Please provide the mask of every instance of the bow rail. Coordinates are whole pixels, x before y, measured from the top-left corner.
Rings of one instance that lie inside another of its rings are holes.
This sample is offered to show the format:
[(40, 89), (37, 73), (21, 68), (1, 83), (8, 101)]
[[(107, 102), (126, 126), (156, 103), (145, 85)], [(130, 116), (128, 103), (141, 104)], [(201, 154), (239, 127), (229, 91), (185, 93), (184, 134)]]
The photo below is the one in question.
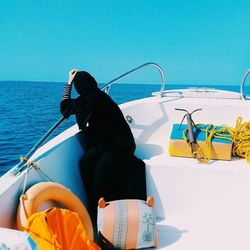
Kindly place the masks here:
[(143, 68), (151, 66), (151, 67), (155, 67), (160, 73), (162, 82), (161, 87), (160, 94), (161, 98), (163, 96), (163, 92), (165, 88), (165, 75), (162, 68), (157, 64), (152, 62), (148, 62), (150, 63), (146, 63), (127, 72), (119, 76), (105, 84), (105, 86), (101, 89), (107, 93), (109, 93), (110, 88), (112, 84), (118, 80), (119, 80), (125, 77), (126, 76), (131, 74), (137, 71), (142, 69)]
[(242, 81), (240, 88), (240, 92), (241, 98), (242, 100), (246, 100), (246, 96), (244, 94), (244, 88), (246, 80), (250, 72), (250, 67), (245, 74)]
[[(51, 134), (55, 132), (56, 130), (66, 119), (65, 117), (61, 117), (41, 138), (32, 148), (26, 155), (23, 159), (26, 159), (21, 161), (13, 168), (15, 169), (11, 172), (14, 176), (19, 174), (24, 170), (29, 167), (29, 160), (32, 156), (37, 150), (37, 149), (41, 147)], [(161, 75), (162, 80), (161, 91), (161, 95), (162, 97), (165, 86), (165, 78), (164, 73), (161, 67), (155, 63), (146, 63), (129, 71), (121, 75), (107, 83), (101, 90), (105, 91), (108, 94), (110, 88), (113, 83), (118, 80), (130, 74), (143, 68), (148, 66), (152, 66), (158, 69)]]

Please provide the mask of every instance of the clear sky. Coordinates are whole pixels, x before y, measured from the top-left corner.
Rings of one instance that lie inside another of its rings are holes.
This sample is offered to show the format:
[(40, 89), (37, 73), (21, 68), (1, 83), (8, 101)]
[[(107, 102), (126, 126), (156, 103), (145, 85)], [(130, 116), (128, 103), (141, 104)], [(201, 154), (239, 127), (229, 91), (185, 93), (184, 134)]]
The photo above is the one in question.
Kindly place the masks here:
[[(166, 74), (167, 83), (184, 83), (207, 84), (211, 83), (230, 84), (238, 84), (242, 79), (243, 75), (250, 66), (250, 0), (244, 0), (122, 0), (80, 0), (76, 1), (50, 0), (0, 0), (0, 80), (66, 81), (69, 70), (76, 67), (81, 70), (87, 70), (95, 76), (98, 82), (105, 82), (130, 69), (150, 61), (155, 62), (162, 66)], [(160, 80), (156, 70), (148, 69), (136, 76), (128, 78), (126, 82), (156, 82)]]

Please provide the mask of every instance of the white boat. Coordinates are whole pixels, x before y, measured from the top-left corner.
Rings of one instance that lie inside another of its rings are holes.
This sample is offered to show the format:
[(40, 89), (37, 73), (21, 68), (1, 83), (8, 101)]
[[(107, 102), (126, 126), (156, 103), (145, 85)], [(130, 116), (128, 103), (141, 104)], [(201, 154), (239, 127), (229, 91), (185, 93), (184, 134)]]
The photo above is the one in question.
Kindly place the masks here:
[[(136, 100), (120, 105), (121, 110), (128, 121), (137, 144), (136, 155), (146, 162), (147, 194), (153, 196), (155, 201), (155, 213), (157, 218), (158, 238), (158, 249), (181, 250), (201, 250), (209, 249), (250, 250), (250, 240), (249, 236), (250, 226), (250, 166), (245, 159), (234, 157), (230, 161), (220, 160), (212, 160), (205, 164), (200, 163), (196, 158), (173, 157), (169, 155), (169, 144), (173, 124), (178, 123), (182, 120), (183, 113), (176, 110), (176, 108), (192, 111), (198, 109), (203, 109), (193, 115), (193, 119), (196, 123), (235, 126), (237, 117), (241, 116), (244, 121), (250, 121), (250, 102), (244, 92), (245, 81), (250, 71), (248, 70), (243, 80), (240, 93), (206, 88), (196, 88), (180, 89), (169, 91), (164, 89), (164, 75), (161, 67), (153, 63), (147, 63), (120, 76), (107, 84), (104, 88), (107, 92), (113, 82), (131, 73), (148, 66), (152, 66), (160, 71), (162, 78), (162, 86), (160, 91), (147, 98)], [(16, 215), (19, 198), (23, 191), (23, 187), (28, 188), (38, 182), (47, 181), (47, 177), (69, 188), (86, 205), (86, 197), (78, 167), (78, 162), (83, 153), (81, 135), (76, 124), (41, 146), (47, 134), (41, 140), (27, 156), (31, 161), (39, 163), (39, 168), (31, 167), (24, 163), (20, 163), (0, 178), (0, 227), (14, 228), (16, 223)], [(49, 135), (64, 120), (62, 119), (48, 131)]]

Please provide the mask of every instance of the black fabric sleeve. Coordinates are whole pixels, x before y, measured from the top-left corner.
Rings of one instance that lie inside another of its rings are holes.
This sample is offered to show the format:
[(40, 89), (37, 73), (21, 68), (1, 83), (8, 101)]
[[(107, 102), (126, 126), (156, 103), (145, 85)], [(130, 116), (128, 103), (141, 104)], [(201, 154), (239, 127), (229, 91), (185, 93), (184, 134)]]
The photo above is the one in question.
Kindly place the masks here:
[(67, 118), (68, 118), (73, 114), (75, 114), (75, 110), (74, 106), (75, 106), (74, 104), (75, 100), (73, 99), (65, 99), (60, 102), (60, 111), (63, 116)]

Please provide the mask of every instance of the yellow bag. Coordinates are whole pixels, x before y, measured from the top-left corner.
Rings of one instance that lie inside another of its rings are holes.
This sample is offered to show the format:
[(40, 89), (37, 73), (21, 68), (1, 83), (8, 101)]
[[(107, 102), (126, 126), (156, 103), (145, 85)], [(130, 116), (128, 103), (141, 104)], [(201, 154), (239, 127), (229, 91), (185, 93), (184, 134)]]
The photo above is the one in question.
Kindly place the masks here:
[(26, 230), (29, 234), (35, 241), (38, 245), (40, 250), (70, 250), (68, 249), (77, 250), (90, 250), (100, 250), (101, 248), (90, 239), (87, 234), (77, 213), (64, 209), (57, 208), (53, 208), (45, 211), (35, 213), (30, 216), (27, 221)]

